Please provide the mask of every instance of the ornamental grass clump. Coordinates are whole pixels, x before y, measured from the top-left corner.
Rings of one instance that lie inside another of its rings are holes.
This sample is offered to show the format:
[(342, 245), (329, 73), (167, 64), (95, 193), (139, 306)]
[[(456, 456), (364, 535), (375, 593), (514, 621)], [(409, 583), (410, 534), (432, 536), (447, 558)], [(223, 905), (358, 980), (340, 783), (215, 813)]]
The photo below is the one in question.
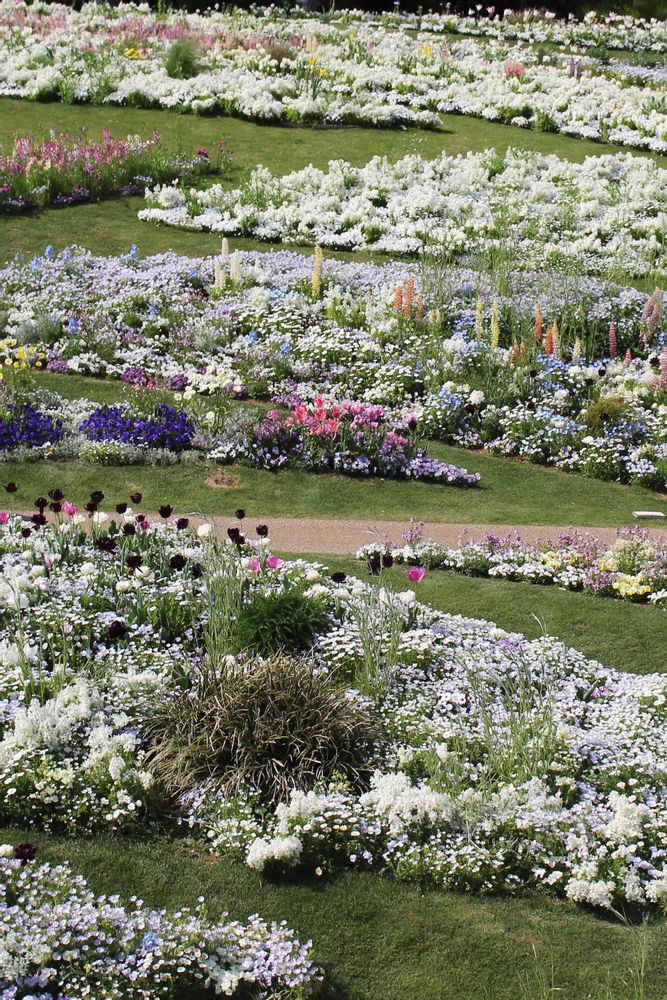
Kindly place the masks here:
[(168, 76), (174, 79), (189, 79), (197, 75), (199, 68), (196, 48), (189, 39), (176, 39), (166, 54), (165, 66)]
[(265, 801), (274, 802), (286, 799), (293, 788), (307, 790), (338, 775), (357, 787), (369, 781), (381, 736), (380, 724), (374, 710), (364, 700), (351, 698), (330, 673), (318, 672), (310, 661), (285, 654), (228, 665), (225, 670), (205, 672), (186, 695), (164, 702), (149, 726), (151, 771), (165, 791), (175, 797), (201, 785), (230, 796), (247, 789), (259, 793)]

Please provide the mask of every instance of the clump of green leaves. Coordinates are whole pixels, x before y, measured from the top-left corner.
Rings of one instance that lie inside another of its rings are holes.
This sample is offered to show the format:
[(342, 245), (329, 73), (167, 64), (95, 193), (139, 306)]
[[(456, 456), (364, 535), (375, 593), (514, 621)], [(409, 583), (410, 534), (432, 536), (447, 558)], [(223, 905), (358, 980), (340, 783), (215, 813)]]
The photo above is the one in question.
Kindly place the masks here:
[(311, 648), (316, 634), (324, 629), (327, 619), (326, 607), (320, 600), (305, 596), (301, 590), (294, 588), (280, 592), (257, 593), (239, 611), (234, 630), (234, 641), (238, 651), (244, 650), (262, 655), (269, 655), (280, 651), (299, 652)]

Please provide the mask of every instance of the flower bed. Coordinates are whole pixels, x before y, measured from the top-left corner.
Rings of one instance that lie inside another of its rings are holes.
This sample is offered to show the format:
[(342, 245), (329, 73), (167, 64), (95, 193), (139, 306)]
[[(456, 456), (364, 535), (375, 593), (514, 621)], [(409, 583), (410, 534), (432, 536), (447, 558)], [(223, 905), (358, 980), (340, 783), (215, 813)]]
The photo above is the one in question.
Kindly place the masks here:
[(482, 541), (464, 539), (459, 547), (447, 547), (431, 540), (422, 541), (421, 530), (409, 532), (403, 544), (373, 543), (358, 550), (357, 557), (368, 561), (390, 553), (394, 562), (460, 572), (466, 575), (499, 578), (545, 585), (550, 584), (571, 590), (663, 606), (667, 599), (667, 543), (651, 537), (647, 530), (623, 528), (618, 530), (618, 540), (611, 545), (604, 544), (590, 534), (572, 531), (532, 544), (523, 540), (518, 532), (504, 538), (486, 532)]
[[(229, 453), (250, 454), (252, 435), (229, 411), (216, 415), (228, 397), (252, 397), (290, 406), (310, 403), (319, 396), (327, 407), (342, 399), (383, 406), (383, 417), (401, 437), (412, 418), (417, 418), (416, 434), (469, 447), (479, 447), (595, 477), (664, 489), (667, 479), (667, 346), (663, 295), (552, 274), (515, 275), (497, 291), (494, 276), (479, 270), (398, 264), (378, 265), (306, 259), (297, 253), (239, 254), (196, 262), (170, 254), (142, 260), (136, 250), (124, 258), (96, 258), (82, 250), (55, 255), (49, 247), (44, 255), (0, 270), (0, 357), (8, 374), (17, 366), (116, 378), (143, 389), (160, 388), (177, 392), (176, 409), (190, 409), (203, 397), (212, 397), (211, 406), (201, 405), (194, 415), (209, 451), (225, 440)], [(68, 406), (67, 418), (90, 416), (90, 409)]]
[(53, 133), (43, 142), (37, 142), (31, 137), (16, 138), (12, 150), (4, 155), (0, 149), (0, 212), (15, 213), (49, 205), (60, 206), (79, 203), (115, 194), (127, 195), (140, 193), (147, 184), (188, 178), (192, 180), (206, 174), (224, 172), (227, 160), (223, 148), (211, 158), (205, 149), (192, 156), (183, 156), (163, 147), (157, 132), (147, 140), (137, 135), (118, 140), (105, 128), (102, 141), (96, 142), (80, 136)]
[(268, 924), (255, 915), (245, 924), (230, 921), (212, 922), (205, 912), (202, 898), (194, 909), (185, 908), (175, 915), (147, 909), (137, 898), (125, 906), (115, 896), (94, 896), (83, 877), (73, 874), (68, 865), (38, 864), (31, 844), (21, 844), (15, 853), (9, 845), (0, 845), (0, 926), (3, 932), (3, 950), (0, 971), (0, 995), (5, 1000), (51, 1000), (55, 997), (95, 995), (140, 1000), (177, 995), (184, 996), (206, 989), (206, 995), (245, 996), (281, 999), (303, 997), (303, 988), (316, 986), (322, 976), (312, 960), (310, 942), (301, 945), (284, 924)]
[[(34, 14), (23, 4), (4, 2), (0, 10), (0, 94), (42, 100), (83, 101), (233, 114), (252, 119), (428, 127), (438, 126), (441, 112), (463, 113), (543, 131), (553, 131), (661, 152), (667, 151), (667, 114), (661, 102), (624, 63), (617, 62), (612, 73), (604, 63), (574, 61), (572, 55), (509, 42), (522, 32), (515, 28), (501, 34), (507, 22), (424, 18), (430, 32), (417, 35), (350, 18), (347, 32), (323, 19), (236, 11), (159, 15), (127, 5), (105, 8), (101, 17), (99, 5), (85, 4), (79, 12), (56, 5)], [(481, 34), (490, 25), (486, 41), (440, 42), (436, 34), (441, 29)]]
[(233, 191), (217, 185), (188, 194), (167, 185), (147, 193), (148, 208), (138, 212), (141, 219), (182, 227), (298, 244), (308, 243), (350, 251), (366, 248), (396, 254), (414, 254), (436, 249), (454, 259), (486, 254), (511, 256), (512, 267), (538, 271), (543, 267), (574, 267), (580, 274), (624, 273), (641, 277), (651, 271), (664, 272), (666, 264), (658, 214), (666, 207), (667, 173), (651, 161), (629, 155), (589, 157), (581, 164), (569, 163), (557, 157), (510, 149), (503, 155), (494, 150), (429, 160), (411, 154), (394, 163), (377, 156), (360, 168), (339, 160), (330, 162), (327, 171), (310, 166), (279, 178), (263, 166), (257, 167), (243, 187)]
[[(83, 517), (54, 489), (44, 502), (64, 524), (53, 529), (39, 511), (29, 524), (11, 516), (0, 528), (3, 618), (0, 639), (0, 821), (77, 832), (134, 828), (163, 815), (168, 791), (191, 835), (259, 870), (295, 867), (322, 874), (342, 866), (393, 872), (398, 877), (480, 892), (534, 888), (605, 908), (666, 906), (667, 880), (663, 851), (666, 812), (665, 753), (667, 679), (662, 675), (630, 676), (603, 667), (548, 637), (530, 641), (486, 623), (435, 612), (417, 603), (414, 593), (369, 586), (302, 561), (288, 563), (268, 555), (268, 528), (261, 524), (253, 541), (240, 512), (225, 544), (164, 509), (157, 525), (120, 504), (112, 521), (100, 509), (104, 496), (94, 493)], [(203, 717), (214, 705), (224, 724), (199, 741)], [(254, 720), (250, 740), (244, 727), (248, 710)], [(424, 576), (413, 567), (410, 582)]]
[(271, 470), (295, 466), (311, 471), (334, 471), (359, 476), (377, 475), (386, 477), (436, 481), (463, 486), (475, 486), (481, 477), (451, 464), (427, 458), (425, 450), (418, 446), (416, 434), (417, 420), (409, 417), (402, 423), (396, 423), (382, 406), (372, 406), (346, 401), (328, 406), (317, 396), (310, 407), (306, 404), (298, 404), (287, 417), (274, 410), (268, 412), (258, 424), (249, 423), (237, 438), (221, 442), (211, 453), (212, 458), (244, 462)]

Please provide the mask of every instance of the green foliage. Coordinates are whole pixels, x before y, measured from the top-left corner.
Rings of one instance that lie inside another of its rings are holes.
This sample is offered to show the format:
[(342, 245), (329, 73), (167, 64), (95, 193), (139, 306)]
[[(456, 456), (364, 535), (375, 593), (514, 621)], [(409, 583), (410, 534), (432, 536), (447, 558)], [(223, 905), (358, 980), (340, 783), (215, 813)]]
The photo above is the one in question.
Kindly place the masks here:
[(317, 672), (309, 661), (282, 654), (273, 657), (232, 664), (225, 669), (205, 671), (188, 692), (163, 702), (148, 730), (152, 745), (149, 756), (150, 768), (168, 794), (180, 794), (203, 782), (230, 795), (247, 788), (257, 792), (266, 800), (274, 802), (286, 797), (292, 787), (306, 789), (340, 774), (355, 785), (364, 785), (372, 769), (381, 732), (374, 710), (364, 702), (352, 701), (329, 673)]
[(325, 607), (319, 600), (307, 597), (299, 590), (293, 589), (278, 593), (256, 594), (239, 612), (234, 632), (234, 638), (237, 649), (267, 655), (283, 650), (294, 652), (306, 650), (312, 645), (315, 635), (324, 628), (327, 619)]
[(189, 79), (195, 76), (199, 70), (197, 51), (193, 43), (186, 39), (179, 39), (173, 42), (166, 55), (165, 66), (168, 76), (177, 79)]
[(587, 427), (591, 434), (600, 435), (619, 422), (628, 412), (628, 401), (623, 396), (618, 395), (614, 396), (606, 396), (592, 402), (582, 414)]

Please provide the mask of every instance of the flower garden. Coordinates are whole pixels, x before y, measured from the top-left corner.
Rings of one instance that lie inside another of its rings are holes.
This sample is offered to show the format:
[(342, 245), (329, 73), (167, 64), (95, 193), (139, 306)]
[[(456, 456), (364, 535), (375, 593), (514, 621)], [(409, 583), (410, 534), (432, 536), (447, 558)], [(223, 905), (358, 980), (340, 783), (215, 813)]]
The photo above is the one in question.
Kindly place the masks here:
[(160, 5), (0, 3), (0, 1000), (206, 1000), (304, 1000), (659, 1000), (667, 994), (667, 419), (667, 22), (594, 12), (562, 21), (545, 11), (367, 12), (260, 7), (189, 12)]

